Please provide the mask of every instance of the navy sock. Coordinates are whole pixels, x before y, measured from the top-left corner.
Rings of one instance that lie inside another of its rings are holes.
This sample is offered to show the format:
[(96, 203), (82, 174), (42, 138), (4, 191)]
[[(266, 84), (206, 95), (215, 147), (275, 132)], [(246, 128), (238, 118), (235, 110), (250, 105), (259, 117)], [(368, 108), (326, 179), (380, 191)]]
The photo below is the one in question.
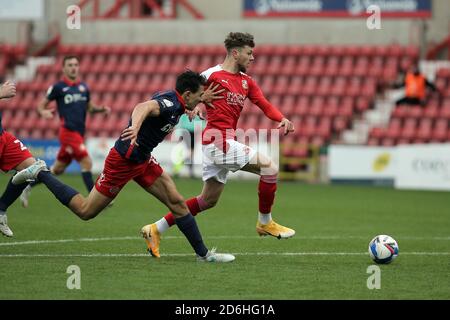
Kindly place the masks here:
[(3, 194), (0, 199), (0, 211), (6, 212), (7, 208), (20, 196), (22, 192), (28, 184), (27, 182), (23, 183), (19, 185), (15, 185), (11, 182), (12, 178), (11, 178)]
[(68, 206), (69, 202), (75, 195), (79, 194), (79, 192), (61, 182), (57, 179), (48, 171), (41, 171), (38, 175), (38, 179), (46, 185), (46, 186), (63, 205)]
[(188, 215), (175, 219), (175, 221), (178, 227), (182, 232), (188, 240), (191, 245), (197, 254), (202, 257), (206, 256), (208, 250), (205, 245), (195, 220), (191, 213), (188, 213)]
[(90, 192), (94, 186), (93, 178), (92, 175), (91, 171), (84, 171), (81, 173), (85, 185), (88, 190), (88, 192)]
[(33, 187), (41, 183), (40, 181), (36, 179), (36, 180), (29, 183), (30, 186)]

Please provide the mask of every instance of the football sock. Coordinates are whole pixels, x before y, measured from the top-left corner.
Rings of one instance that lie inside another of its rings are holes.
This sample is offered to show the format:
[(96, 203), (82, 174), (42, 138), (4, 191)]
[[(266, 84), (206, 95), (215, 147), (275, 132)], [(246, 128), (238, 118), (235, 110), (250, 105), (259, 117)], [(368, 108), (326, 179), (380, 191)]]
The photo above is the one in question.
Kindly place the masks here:
[(37, 180), (31, 182), (28, 184), (32, 187), (34, 187), (36, 185), (40, 184), (41, 182)]
[(191, 245), (198, 256), (205, 257), (208, 251), (203, 241), (199, 230), (195, 220), (192, 214), (188, 213), (187, 215), (177, 219), (175, 221), (178, 227), (188, 240)]
[(260, 211), (258, 218), (259, 222), (264, 225), (268, 224), (272, 219), (271, 213), (261, 213)]
[[(166, 217), (166, 216), (170, 214), (167, 214), (167, 215), (156, 222), (156, 226), (159, 232), (162, 233), (166, 231), (170, 228), (171, 224), (170, 226)], [(174, 220), (174, 217), (171, 213), (169, 219), (173, 219)], [(173, 220), (172, 226), (175, 223)]]
[(268, 176), (261, 176), (260, 181), (258, 186), (259, 204), (259, 212), (263, 214), (271, 212), (271, 208), (274, 202), (275, 194), (277, 187), (277, 175), (270, 175)]
[(12, 178), (11, 178), (3, 194), (0, 199), (0, 211), (6, 212), (6, 211), (11, 204), (19, 197), (28, 184), (27, 182), (23, 183), (19, 185), (14, 185), (12, 182)]
[(47, 186), (47, 187), (54, 195), (63, 205), (68, 206), (70, 201), (73, 197), (79, 193), (75, 190), (69, 186), (61, 182), (57, 179), (48, 171), (41, 171), (38, 175), (38, 179)]
[[(195, 216), (200, 212), (205, 210), (208, 208), (206, 203), (199, 195), (198, 197), (194, 197), (190, 199), (186, 200), (186, 206), (187, 204), (189, 210), (193, 216)], [(175, 224), (175, 219), (172, 213), (170, 212), (163, 217), (165, 218), (160, 219), (157, 223), (158, 231), (161, 233), (165, 231), (170, 227)], [(161, 220), (166, 220), (164, 221)]]
[(91, 191), (94, 186), (93, 178), (92, 176), (92, 172), (90, 171), (83, 171), (81, 172), (83, 180), (83, 181), (89, 193)]

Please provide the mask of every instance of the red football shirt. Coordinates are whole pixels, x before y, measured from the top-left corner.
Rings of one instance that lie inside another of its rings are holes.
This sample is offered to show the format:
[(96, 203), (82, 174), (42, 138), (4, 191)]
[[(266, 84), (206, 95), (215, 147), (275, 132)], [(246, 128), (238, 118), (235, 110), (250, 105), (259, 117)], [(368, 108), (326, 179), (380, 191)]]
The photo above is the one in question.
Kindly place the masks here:
[[(270, 104), (265, 98), (260, 88), (252, 78), (243, 72), (231, 73), (222, 69), (221, 65), (216, 66), (208, 69), (202, 73), (206, 78), (208, 87), (211, 83), (220, 85), (219, 89), (225, 88), (225, 91), (221, 93), (222, 99), (215, 99), (212, 103), (215, 108), (207, 107), (207, 126), (203, 132), (202, 143), (209, 144), (215, 141), (217, 142), (219, 133), (222, 140), (235, 138), (234, 131), (236, 128), (246, 98), (249, 98), (251, 102), (259, 106), (270, 119), (277, 121), (281, 121), (282, 115), (274, 108)], [(268, 112), (269, 109), (276, 110), (275, 114)]]

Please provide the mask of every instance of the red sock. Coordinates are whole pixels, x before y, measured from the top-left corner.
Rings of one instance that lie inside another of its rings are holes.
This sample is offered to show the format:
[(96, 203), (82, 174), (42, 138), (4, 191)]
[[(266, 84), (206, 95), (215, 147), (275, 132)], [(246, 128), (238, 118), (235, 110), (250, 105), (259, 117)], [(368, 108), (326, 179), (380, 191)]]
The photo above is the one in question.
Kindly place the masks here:
[(271, 213), (271, 208), (274, 202), (275, 194), (277, 188), (277, 184), (273, 182), (268, 183), (270, 182), (263, 181), (263, 177), (262, 176), (258, 186), (259, 204), (259, 212), (262, 213)]
[[(187, 205), (190, 212), (193, 216), (198, 215), (196, 214), (202, 211), (200, 207), (199, 201), (198, 201), (197, 197), (193, 197), (193, 198), (186, 200), (186, 205)], [(174, 225), (175, 224), (175, 220), (174, 216), (170, 211), (169, 213), (164, 216), (164, 217), (169, 225), (170, 226)]]

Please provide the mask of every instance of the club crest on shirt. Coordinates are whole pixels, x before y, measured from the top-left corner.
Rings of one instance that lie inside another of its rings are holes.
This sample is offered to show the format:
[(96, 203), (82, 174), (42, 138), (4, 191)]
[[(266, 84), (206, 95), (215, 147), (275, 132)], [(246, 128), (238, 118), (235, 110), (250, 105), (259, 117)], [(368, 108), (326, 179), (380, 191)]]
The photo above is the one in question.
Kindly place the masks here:
[(242, 80), (242, 85), (243, 89), (248, 89), (248, 85), (247, 80)]
[(80, 84), (78, 87), (79, 91), (82, 92), (86, 91), (86, 88), (82, 85)]

